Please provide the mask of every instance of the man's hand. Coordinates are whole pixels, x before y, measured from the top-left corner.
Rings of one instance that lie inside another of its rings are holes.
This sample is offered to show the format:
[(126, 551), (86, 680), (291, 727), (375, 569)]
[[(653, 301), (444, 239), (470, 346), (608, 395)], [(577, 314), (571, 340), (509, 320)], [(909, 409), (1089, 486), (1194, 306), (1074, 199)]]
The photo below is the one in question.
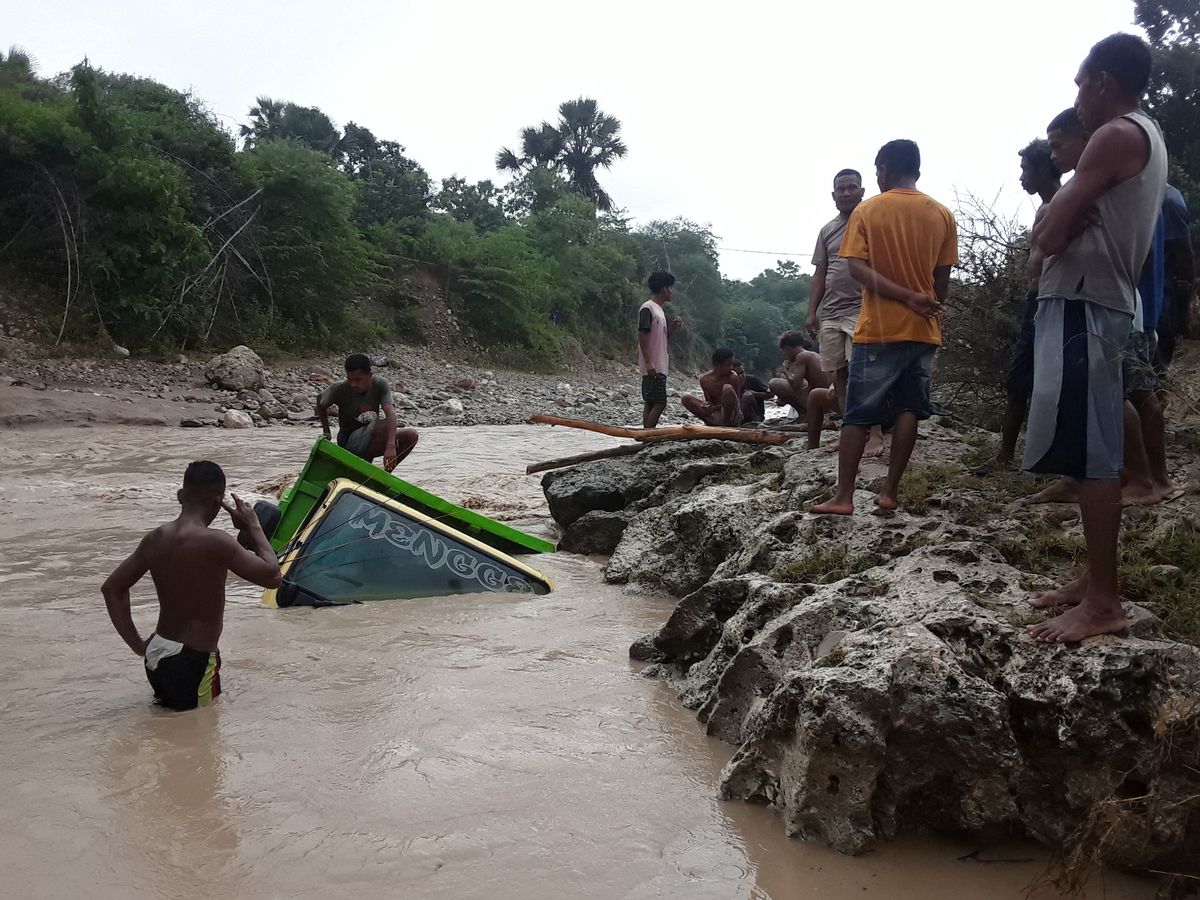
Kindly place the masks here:
[(656, 378), (658, 374), (655, 368), (649, 367), (647, 371), (647, 377)]
[(332, 440), (331, 430), (327, 427), (323, 427), (322, 432), (324, 440)]
[(231, 493), (234, 502), (232, 506), (222, 501), (222, 505), (229, 514), (234, 525), (240, 530), (261, 530), (261, 525), (252, 508), (245, 503), (236, 493)]
[(669, 330), (671, 333), (677, 331), (685, 325), (685, 320), (680, 317), (675, 317), (672, 321)]
[(388, 472), (392, 472), (398, 463), (398, 455), (394, 441), (389, 443), (385, 449), (384, 456), (384, 463), (383, 468)]
[(818, 321), (815, 312), (809, 314), (806, 321), (806, 331), (811, 336), (816, 336), (818, 329)]
[(914, 292), (905, 305), (910, 309), (920, 315), (926, 318), (933, 318), (941, 315), (943, 311), (943, 306), (939, 301), (924, 294)]

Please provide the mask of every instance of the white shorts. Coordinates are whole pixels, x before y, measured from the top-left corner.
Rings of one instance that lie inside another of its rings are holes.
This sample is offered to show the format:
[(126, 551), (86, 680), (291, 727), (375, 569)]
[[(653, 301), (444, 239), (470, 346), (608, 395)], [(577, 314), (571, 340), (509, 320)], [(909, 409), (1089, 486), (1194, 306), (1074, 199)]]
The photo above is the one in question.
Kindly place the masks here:
[(848, 366), (853, 350), (852, 339), (857, 323), (857, 316), (840, 316), (822, 319), (819, 326), (818, 337), (822, 372), (834, 372)]

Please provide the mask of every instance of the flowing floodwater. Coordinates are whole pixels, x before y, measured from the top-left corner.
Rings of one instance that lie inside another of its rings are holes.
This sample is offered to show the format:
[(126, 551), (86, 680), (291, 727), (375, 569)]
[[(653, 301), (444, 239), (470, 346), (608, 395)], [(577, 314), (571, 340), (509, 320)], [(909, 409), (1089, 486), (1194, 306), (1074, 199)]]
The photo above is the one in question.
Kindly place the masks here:
[[(907, 839), (855, 860), (787, 837), (770, 809), (716, 800), (718, 772), (733, 748), (710, 739), (664, 685), (640, 677), (626, 655), (630, 641), (663, 621), (672, 603), (603, 585), (596, 561), (563, 554), (530, 560), (556, 581), (557, 591), (542, 597), (493, 595), (383, 602), (336, 609), (269, 610), (259, 606), (257, 590), (232, 584), (223, 643), (223, 696), (210, 708), (177, 715), (155, 709), (139, 662), (112, 631), (98, 585), (147, 528), (174, 515), (176, 485), (188, 460), (209, 457), (225, 465), (232, 489), (252, 496), (302, 463), (315, 432), (309, 430), (229, 431), (108, 427), (1, 433), (0, 587), (0, 896), (15, 898), (296, 898), (300, 897), (595, 898), (1014, 898), (1045, 869), (1044, 855), (1029, 847)], [(513, 427), (427, 430), (401, 474), (437, 492), (543, 534), (549, 526), (537, 479), (522, 475), (526, 463), (608, 445), (610, 439), (578, 432)], [(1147, 883), (1111, 874), (1088, 896), (1148, 897)], [(148, 633), (155, 616), (148, 578), (135, 592), (135, 620)], [(980, 849), (988, 864), (958, 859)]]

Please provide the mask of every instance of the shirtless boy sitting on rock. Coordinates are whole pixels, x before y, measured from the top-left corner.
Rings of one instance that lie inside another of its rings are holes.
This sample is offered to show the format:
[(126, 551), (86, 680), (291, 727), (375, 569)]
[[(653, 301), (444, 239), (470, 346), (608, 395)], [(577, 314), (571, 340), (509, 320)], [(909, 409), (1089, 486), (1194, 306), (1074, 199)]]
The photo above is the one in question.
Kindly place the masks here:
[(832, 373), (822, 372), (820, 354), (806, 348), (808, 341), (800, 331), (786, 331), (779, 337), (779, 346), (785, 357), (782, 376), (769, 381), (769, 388), (775, 394), (777, 405), (791, 405), (802, 418), (806, 415), (808, 396), (811, 391), (817, 388), (832, 388)]
[(700, 383), (703, 393), (703, 398), (685, 394), (681, 399), (684, 408), (710, 426), (735, 427), (754, 417), (754, 398), (751, 394), (743, 395), (743, 379), (734, 369), (734, 352), (727, 348), (718, 348), (712, 355), (712, 369), (700, 376)]
[[(220, 655), (217, 647), (223, 626), (227, 571), (264, 588), (277, 588), (282, 580), (278, 561), (253, 510), (235, 494), (231, 506), (223, 501), (227, 480), (217, 464), (199, 460), (188, 465), (178, 497), (182, 510), (176, 519), (153, 530), (143, 538), (134, 552), (107, 578), (102, 587), (108, 613), (118, 633), (138, 656), (143, 657), (146, 673), (158, 703), (180, 712), (209, 704), (220, 692)], [(131, 617), (130, 590), (149, 570), (158, 596), (160, 609), (156, 629), (147, 640), (142, 638)], [(209, 527), (223, 507), (253, 551), (245, 549), (230, 534)]]

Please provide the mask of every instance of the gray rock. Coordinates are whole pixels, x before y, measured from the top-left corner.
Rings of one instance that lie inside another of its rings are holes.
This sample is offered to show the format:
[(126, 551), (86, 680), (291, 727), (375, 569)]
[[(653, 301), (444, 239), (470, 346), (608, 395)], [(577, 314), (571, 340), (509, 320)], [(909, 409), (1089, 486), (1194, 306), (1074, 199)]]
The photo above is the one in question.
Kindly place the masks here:
[(462, 416), (465, 410), (462, 401), (453, 397), (444, 400), (434, 408), (434, 412), (449, 416)]
[(584, 514), (573, 522), (564, 532), (559, 542), (558, 548), (563, 551), (585, 554), (611, 554), (618, 544), (628, 523), (627, 517), (621, 512), (595, 510)]
[(205, 376), (208, 382), (226, 390), (239, 391), (256, 390), (264, 386), (265, 381), (263, 361), (252, 349), (240, 344), (229, 351), (210, 360), (205, 369)]
[(251, 416), (241, 410), (229, 409), (224, 414), (222, 421), (223, 427), (233, 429), (245, 429), (254, 427), (254, 422)]
[(393, 393), (393, 402), (396, 409), (415, 410), (418, 408), (416, 403), (403, 393)]

